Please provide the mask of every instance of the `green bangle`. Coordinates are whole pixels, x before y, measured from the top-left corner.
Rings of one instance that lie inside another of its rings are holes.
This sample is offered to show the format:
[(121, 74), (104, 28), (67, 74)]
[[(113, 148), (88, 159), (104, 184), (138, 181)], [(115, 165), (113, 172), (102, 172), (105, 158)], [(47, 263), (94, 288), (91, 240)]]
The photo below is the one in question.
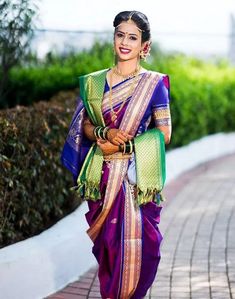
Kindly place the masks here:
[(103, 140), (107, 140), (107, 133), (109, 129), (109, 127), (106, 127), (98, 126), (94, 128), (93, 132), (96, 138), (103, 139)]
[(98, 131), (97, 129), (97, 134), (98, 138), (101, 138), (101, 133), (103, 128), (101, 127), (99, 127)]
[(93, 133), (95, 137), (95, 138), (99, 139), (108, 140), (107, 135), (110, 128), (108, 127), (96, 126), (93, 131)]
[(132, 141), (130, 140), (126, 142), (125, 143), (125, 153), (131, 154), (132, 153), (134, 149), (134, 145)]
[(94, 128), (93, 132), (96, 138), (100, 138), (99, 132), (101, 128), (102, 130), (102, 127), (100, 126), (98, 126)]
[(107, 137), (109, 129), (111, 129), (109, 127), (105, 127), (103, 131), (103, 136), (102, 136), (104, 140), (108, 140), (108, 137)]
[(126, 142), (126, 153), (130, 153), (130, 146), (129, 142), (130, 141)]
[(95, 127), (93, 131), (93, 133), (96, 139), (98, 138), (97, 135), (97, 131), (96, 133), (97, 127)]

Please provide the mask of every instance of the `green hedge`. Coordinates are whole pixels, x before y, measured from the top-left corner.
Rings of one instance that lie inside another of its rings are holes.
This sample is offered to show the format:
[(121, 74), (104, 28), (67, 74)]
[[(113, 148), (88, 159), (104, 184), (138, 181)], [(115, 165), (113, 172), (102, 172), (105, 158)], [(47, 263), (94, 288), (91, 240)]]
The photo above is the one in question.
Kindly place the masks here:
[(67, 214), (74, 210), (79, 204), (79, 200), (69, 189), (72, 185), (72, 179), (70, 174), (61, 167), (60, 158), (60, 152), (64, 143), (68, 130), (68, 125), (71, 119), (75, 104), (75, 99), (78, 91), (67, 93), (60, 93), (55, 99), (50, 102), (41, 102), (27, 108), (20, 106), (13, 109), (5, 110), (0, 111), (0, 221), (0, 247), (19, 241), (39, 233), (49, 227)]
[(164, 72), (169, 73), (171, 81), (171, 109), (173, 124), (173, 131), (171, 147), (175, 147), (184, 145), (203, 136), (219, 132), (235, 131), (235, 69), (225, 64), (217, 65), (203, 62), (194, 58), (189, 58), (182, 56), (177, 57), (169, 57), (167, 63), (164, 68)]
[(72, 53), (66, 57), (62, 57), (52, 54), (47, 56), (44, 61), (34, 61), (24, 66), (16, 67), (11, 70), (9, 79), (7, 100), (0, 102), (0, 108), (13, 107), (16, 105), (31, 105), (33, 102), (43, 100), (48, 100), (57, 92), (64, 90), (71, 90), (78, 87), (78, 77), (83, 74), (107, 67), (112, 65), (112, 48), (110, 44), (105, 44), (101, 45), (96, 43), (92, 49), (76, 54)]

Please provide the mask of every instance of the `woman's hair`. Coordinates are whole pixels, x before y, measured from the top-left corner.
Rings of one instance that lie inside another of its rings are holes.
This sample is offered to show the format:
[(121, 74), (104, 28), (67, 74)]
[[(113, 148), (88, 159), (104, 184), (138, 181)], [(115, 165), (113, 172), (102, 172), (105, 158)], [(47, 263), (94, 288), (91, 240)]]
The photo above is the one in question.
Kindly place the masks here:
[(115, 28), (119, 25), (124, 21), (128, 21), (131, 16), (131, 20), (136, 24), (138, 28), (142, 30), (142, 37), (141, 39), (142, 43), (150, 40), (151, 37), (150, 32), (150, 25), (148, 19), (145, 14), (142, 13), (138, 11), (124, 11), (117, 14), (113, 22), (113, 25)]

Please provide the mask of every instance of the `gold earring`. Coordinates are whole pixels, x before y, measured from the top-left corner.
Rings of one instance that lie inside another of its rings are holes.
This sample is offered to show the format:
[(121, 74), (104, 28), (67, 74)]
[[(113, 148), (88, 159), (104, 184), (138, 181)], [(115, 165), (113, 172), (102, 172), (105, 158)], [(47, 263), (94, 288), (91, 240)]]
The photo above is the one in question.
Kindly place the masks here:
[(115, 66), (117, 62), (117, 57), (116, 52), (114, 46), (113, 47), (113, 66)]
[(146, 61), (146, 57), (144, 52), (145, 51), (141, 50), (139, 55), (140, 59), (144, 59), (142, 60)]

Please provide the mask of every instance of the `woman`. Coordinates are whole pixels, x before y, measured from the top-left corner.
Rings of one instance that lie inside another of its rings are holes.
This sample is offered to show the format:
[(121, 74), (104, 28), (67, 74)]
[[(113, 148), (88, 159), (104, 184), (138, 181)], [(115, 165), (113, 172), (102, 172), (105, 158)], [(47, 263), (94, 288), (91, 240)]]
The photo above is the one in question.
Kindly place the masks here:
[(154, 280), (160, 259), (159, 249), (162, 237), (158, 229), (161, 207), (161, 192), (165, 179), (164, 149), (165, 143), (169, 143), (171, 134), (171, 125), (169, 105), (169, 76), (156, 72), (148, 71), (140, 66), (140, 60), (145, 58), (149, 53), (151, 44), (149, 22), (145, 15), (136, 11), (125, 11), (118, 14), (114, 20), (114, 49), (116, 56), (116, 65), (111, 68), (80, 77), (80, 100), (76, 109), (62, 155), (62, 162), (73, 174), (76, 184), (76, 188), (83, 198), (88, 201), (89, 210), (86, 215), (89, 226), (88, 234), (94, 243), (93, 252), (99, 264), (99, 270), (100, 290), (102, 298), (123, 299), (132, 298), (139, 299), (144, 297)]

